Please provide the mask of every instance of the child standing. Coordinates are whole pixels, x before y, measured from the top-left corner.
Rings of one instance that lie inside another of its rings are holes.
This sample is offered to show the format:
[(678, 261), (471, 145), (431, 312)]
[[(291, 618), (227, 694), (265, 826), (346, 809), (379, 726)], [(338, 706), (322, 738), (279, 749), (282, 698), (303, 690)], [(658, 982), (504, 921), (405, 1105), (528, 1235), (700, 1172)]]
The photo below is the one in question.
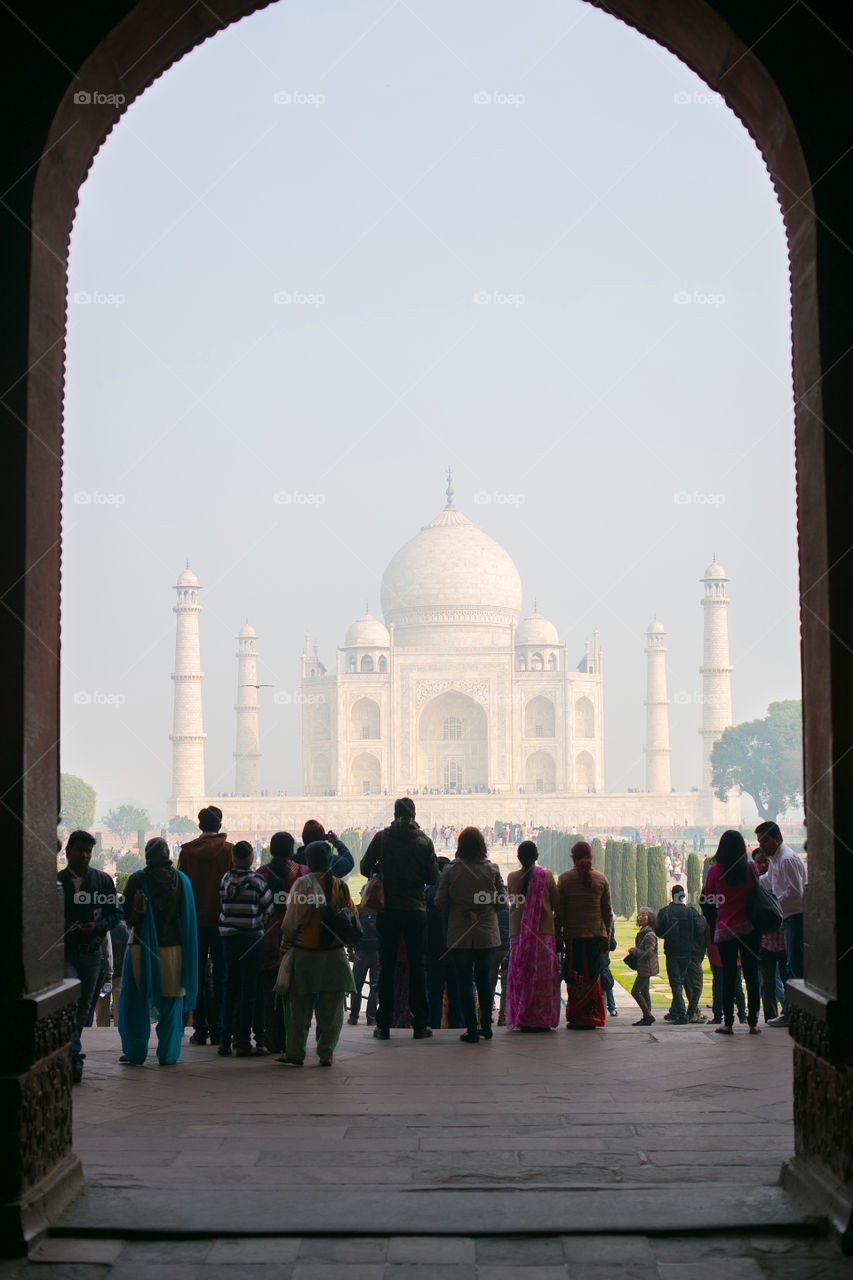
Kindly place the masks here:
[(239, 841), (234, 845), (232, 853), (233, 866), (222, 878), (220, 890), (221, 911), (219, 928), (225, 957), (225, 991), (222, 1024), (222, 1038), (218, 1050), (219, 1056), (230, 1056), (233, 1036), (236, 1057), (256, 1056), (265, 1051), (252, 1047), (250, 1038), (260, 972), (262, 968), (265, 919), (273, 904), (272, 894), (264, 877), (252, 871), (255, 850), (248, 841)]
[(649, 1026), (657, 1020), (652, 1016), (649, 986), (651, 977), (659, 974), (658, 949), (658, 941), (655, 931), (655, 915), (649, 908), (642, 908), (638, 913), (637, 920), (638, 930), (634, 946), (629, 950), (629, 955), (635, 955), (637, 962), (637, 976), (631, 990), (631, 994), (639, 1006), (643, 1016), (633, 1026)]

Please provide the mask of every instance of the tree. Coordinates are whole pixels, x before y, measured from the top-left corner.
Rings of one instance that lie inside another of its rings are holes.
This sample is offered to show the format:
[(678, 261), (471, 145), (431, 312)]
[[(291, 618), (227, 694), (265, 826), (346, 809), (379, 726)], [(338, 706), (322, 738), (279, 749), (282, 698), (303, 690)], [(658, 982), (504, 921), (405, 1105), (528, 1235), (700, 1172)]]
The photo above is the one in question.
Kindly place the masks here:
[(616, 842), (609, 838), (606, 843), (605, 852), (605, 864), (604, 873), (611, 886), (611, 896), (613, 896), (614, 865)]
[(74, 830), (90, 830), (95, 819), (96, 795), (95, 789), (75, 775), (64, 773), (60, 774), (60, 806), (59, 825), (69, 833)]
[(663, 851), (661, 845), (655, 845), (648, 852), (648, 889), (649, 901), (647, 905), (656, 912), (662, 909), (668, 902), (666, 868)]
[(187, 817), (179, 816), (171, 818), (167, 829), (169, 834), (176, 835), (183, 835), (194, 834), (197, 830), (197, 824)]
[(124, 845), (130, 833), (143, 829), (147, 831), (151, 825), (151, 819), (146, 811), (130, 805), (123, 805), (118, 808), (108, 812), (101, 820), (106, 829), (118, 836), (120, 843)]
[(690, 904), (698, 909), (698, 900), (702, 885), (700, 864), (698, 856), (695, 852), (691, 852), (688, 857), (687, 864), (687, 877), (688, 899)]
[(648, 856), (645, 844), (638, 844), (636, 854), (636, 888), (637, 910), (649, 905), (648, 878)]
[(595, 837), (592, 842), (593, 868), (598, 871), (603, 873), (605, 858), (603, 845), (599, 837)]
[(714, 745), (711, 754), (712, 784), (718, 797), (725, 801), (730, 790), (746, 793), (754, 800), (762, 820), (776, 820), (779, 814), (803, 801), (802, 729), (802, 707), (799, 699), (770, 703), (767, 717), (727, 728)]
[(131, 874), (144, 868), (144, 858), (137, 853), (126, 852), (120, 855), (116, 860), (116, 869), (117, 873), (124, 873)]
[(622, 845), (620, 886), (621, 892), (621, 907), (620, 914), (629, 919), (633, 917), (636, 907), (636, 873), (634, 859), (634, 847), (632, 841), (624, 841)]

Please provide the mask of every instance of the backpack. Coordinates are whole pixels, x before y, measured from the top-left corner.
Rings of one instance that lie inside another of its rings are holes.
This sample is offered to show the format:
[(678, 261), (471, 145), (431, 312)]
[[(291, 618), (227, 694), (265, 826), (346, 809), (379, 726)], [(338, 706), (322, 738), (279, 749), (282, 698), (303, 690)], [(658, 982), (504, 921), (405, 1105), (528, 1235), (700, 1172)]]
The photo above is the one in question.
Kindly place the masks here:
[(349, 950), (355, 949), (363, 936), (363, 929), (357, 912), (348, 906), (335, 910), (330, 906), (334, 887), (334, 877), (328, 872), (324, 879), (324, 891), (326, 900), (320, 932), (321, 944), (328, 947), (340, 942)]

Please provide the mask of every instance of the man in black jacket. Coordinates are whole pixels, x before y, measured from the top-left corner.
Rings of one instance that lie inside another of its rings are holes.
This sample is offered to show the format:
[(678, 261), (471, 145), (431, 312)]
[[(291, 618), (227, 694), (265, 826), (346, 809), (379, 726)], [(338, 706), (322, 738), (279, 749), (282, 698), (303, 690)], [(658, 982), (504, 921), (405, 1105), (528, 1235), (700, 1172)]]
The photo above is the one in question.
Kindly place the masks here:
[(86, 831), (75, 831), (70, 834), (66, 847), (67, 866), (58, 874), (58, 884), (64, 895), (64, 917), (65, 977), (77, 979), (80, 983), (75, 1030), (72, 1037), (72, 1083), (78, 1083), (82, 1080), (84, 1056), (81, 1047), (81, 1036), (101, 973), (101, 947), (104, 938), (123, 917), (114, 881), (103, 872), (89, 866), (96, 839)]
[(671, 892), (672, 902), (658, 913), (656, 930), (658, 938), (663, 940), (667, 975), (673, 998), (670, 1014), (665, 1015), (665, 1020), (677, 1025), (687, 1024), (688, 1020), (684, 999), (684, 989), (695, 938), (694, 918), (697, 913), (685, 903), (682, 885), (674, 885)]
[(393, 824), (375, 835), (361, 860), (360, 871), (368, 879), (378, 870), (383, 882), (384, 906), (377, 914), (377, 927), (380, 943), (379, 1000), (374, 1037), (384, 1040), (389, 1039), (394, 1007), (394, 977), (401, 937), (405, 944), (409, 975), (409, 1003), (413, 1021), (413, 1037), (419, 1039), (431, 1037), (425, 966), (427, 923), (425, 888), (438, 882), (439, 875), (433, 843), (415, 822), (415, 804), (408, 796), (395, 801)]
[(685, 989), (687, 997), (687, 1020), (692, 1023), (704, 1023), (708, 1021), (706, 1016), (700, 1013), (699, 1008), (704, 986), (703, 963), (707, 951), (708, 929), (706, 920), (700, 912), (693, 910), (693, 938), (685, 982)]

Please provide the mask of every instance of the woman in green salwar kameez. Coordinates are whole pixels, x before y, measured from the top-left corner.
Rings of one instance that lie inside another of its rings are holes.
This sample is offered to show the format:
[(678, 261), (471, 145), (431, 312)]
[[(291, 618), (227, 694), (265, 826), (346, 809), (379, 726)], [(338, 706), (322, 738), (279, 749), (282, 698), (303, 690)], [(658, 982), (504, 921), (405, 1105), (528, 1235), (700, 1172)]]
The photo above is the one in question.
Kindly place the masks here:
[(298, 879), (291, 888), (282, 930), (282, 951), (291, 953), (292, 966), (285, 1013), (287, 1056), (277, 1060), (292, 1066), (303, 1066), (312, 1017), (316, 1017), (316, 1043), (321, 1066), (331, 1066), (343, 1023), (345, 996), (356, 989), (343, 943), (332, 935), (323, 923), (327, 905), (331, 913), (347, 908), (355, 912), (347, 884), (331, 875), (332, 847), (324, 841), (314, 841), (305, 850), (309, 874)]

